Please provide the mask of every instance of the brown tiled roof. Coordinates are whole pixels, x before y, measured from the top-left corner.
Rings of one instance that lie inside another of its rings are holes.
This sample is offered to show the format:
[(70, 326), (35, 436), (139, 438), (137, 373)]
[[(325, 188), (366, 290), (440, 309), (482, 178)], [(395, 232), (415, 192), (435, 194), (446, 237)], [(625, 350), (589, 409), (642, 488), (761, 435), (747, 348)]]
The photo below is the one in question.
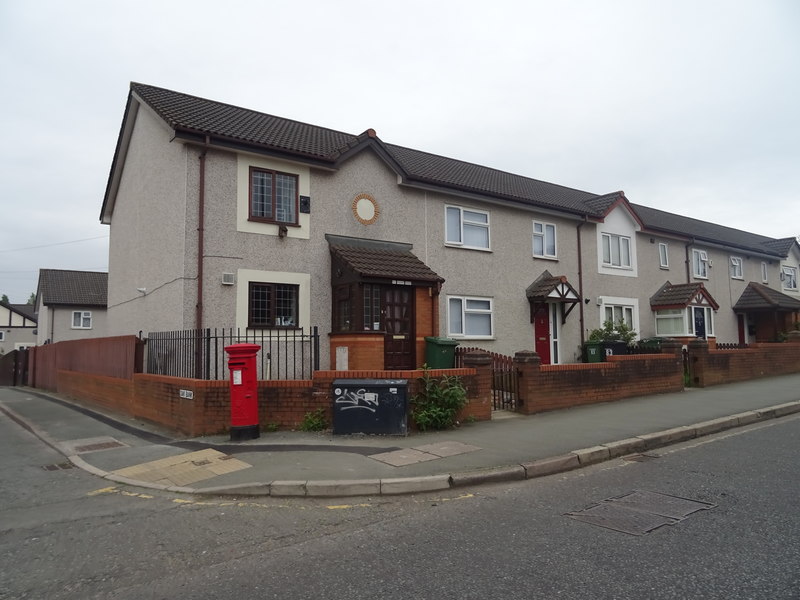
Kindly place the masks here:
[(35, 312), (35, 306), (30, 304), (8, 304), (10, 308), (26, 318), (35, 322), (37, 319)]
[(530, 285), (526, 289), (526, 296), (530, 299), (547, 299), (553, 291), (561, 284), (565, 284), (572, 293), (578, 298), (580, 297), (576, 290), (568, 283), (566, 276), (553, 276), (548, 270), (544, 270), (540, 276)]
[(457, 189), (462, 191), (499, 197), (517, 202), (561, 209), (580, 214), (601, 215), (585, 202), (598, 195), (474, 164), (390, 144), (384, 144), (389, 153), (413, 180)]
[(597, 194), (573, 189), (478, 165), (381, 142), (370, 129), (358, 136), (283, 118), (239, 107), (139, 83), (131, 83), (131, 92), (137, 95), (174, 129), (200, 135), (210, 135), (279, 152), (284, 152), (326, 162), (333, 162), (345, 153), (369, 138), (383, 150), (409, 180), (473, 193), (493, 196), (518, 202), (555, 208), (579, 214), (594, 216), (595, 211), (583, 203), (588, 199), (595, 198)]
[(767, 286), (756, 282), (750, 282), (732, 309), (739, 311), (766, 310), (776, 310), (780, 312), (787, 312), (800, 311), (800, 300), (782, 293)]
[(646, 229), (654, 231), (662, 231), (695, 238), (700, 241), (714, 242), (734, 247), (776, 256), (786, 256), (782, 251), (782, 245), (775, 246), (776, 239), (692, 218), (679, 215), (632, 203), (632, 207), (641, 220)]
[(671, 284), (668, 280), (650, 299), (651, 308), (686, 307), (693, 301), (698, 294), (705, 296), (712, 306), (716, 309), (718, 305), (711, 295), (705, 288), (702, 282), (698, 282), (682, 284)]
[(219, 136), (247, 143), (333, 161), (343, 151), (358, 142), (358, 138), (352, 135), (239, 107), (139, 83), (131, 83), (131, 91), (137, 95), (174, 129)]
[(331, 250), (351, 267), (356, 272), (366, 278), (387, 279), (417, 282), (443, 282), (444, 280), (409, 250), (362, 246), (339, 245), (330, 244)]
[[(526, 177), (479, 165), (382, 142), (372, 130), (355, 135), (267, 114), (227, 104), (140, 83), (131, 83), (131, 93), (148, 105), (181, 136), (202, 141), (206, 135), (215, 138), (214, 142), (235, 148), (241, 145), (251, 149), (291, 156), (333, 167), (368, 144), (410, 184), (427, 185), (440, 189), (501, 199), (535, 207), (549, 208), (578, 215), (598, 218), (603, 217), (611, 205), (621, 197), (621, 192), (600, 195)], [(771, 256), (786, 256), (793, 240), (778, 240), (643, 206), (630, 204), (646, 230), (666, 232), (761, 253)], [(105, 211), (113, 188), (110, 174), (101, 219), (109, 218)], [(112, 167), (112, 175), (117, 167), (118, 147)]]
[(104, 272), (72, 271), (68, 270), (40, 269), (37, 297), (42, 299), (45, 305), (60, 305), (107, 306), (107, 286), (108, 274)]
[(768, 248), (777, 252), (782, 256), (788, 256), (791, 249), (794, 245), (798, 244), (797, 238), (789, 237), (790, 238), (770, 239), (764, 242), (763, 245)]

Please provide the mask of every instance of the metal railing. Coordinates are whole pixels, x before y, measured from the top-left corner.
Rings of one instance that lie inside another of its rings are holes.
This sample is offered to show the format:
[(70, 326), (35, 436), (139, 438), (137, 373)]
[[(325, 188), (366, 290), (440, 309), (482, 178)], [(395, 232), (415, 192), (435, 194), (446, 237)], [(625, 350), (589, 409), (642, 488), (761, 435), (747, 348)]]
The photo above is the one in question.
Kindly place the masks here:
[(749, 344), (732, 343), (716, 343), (716, 350), (734, 350), (749, 349)]
[(231, 328), (213, 328), (150, 333), (146, 340), (147, 355), (146, 368), (148, 373), (153, 374), (209, 380), (224, 380), (229, 378), (225, 347), (232, 344), (249, 343), (262, 346), (257, 355), (257, 380), (270, 380), (311, 379), (314, 371), (319, 369), (319, 329), (314, 325), (307, 334), (304, 329), (270, 330), (243, 330)]

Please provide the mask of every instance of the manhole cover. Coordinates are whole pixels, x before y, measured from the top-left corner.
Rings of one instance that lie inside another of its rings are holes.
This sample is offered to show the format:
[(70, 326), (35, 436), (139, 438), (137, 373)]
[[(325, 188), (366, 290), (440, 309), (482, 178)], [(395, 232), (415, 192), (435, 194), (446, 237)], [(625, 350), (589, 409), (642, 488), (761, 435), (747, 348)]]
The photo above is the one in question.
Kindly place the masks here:
[(717, 506), (710, 503), (653, 492), (643, 491), (633, 491), (618, 497), (610, 498), (605, 501), (628, 509), (655, 514), (676, 519), (682, 519), (691, 514), (700, 510), (706, 510)]
[(633, 491), (616, 497), (609, 498), (580, 511), (565, 513), (571, 518), (594, 525), (634, 535), (644, 535), (663, 525), (672, 525), (699, 511), (714, 508), (715, 504), (655, 492), (641, 491)]
[(566, 514), (572, 518), (594, 525), (634, 535), (643, 535), (661, 526), (677, 522), (677, 520), (649, 513), (630, 510), (622, 507), (603, 502), (582, 510)]

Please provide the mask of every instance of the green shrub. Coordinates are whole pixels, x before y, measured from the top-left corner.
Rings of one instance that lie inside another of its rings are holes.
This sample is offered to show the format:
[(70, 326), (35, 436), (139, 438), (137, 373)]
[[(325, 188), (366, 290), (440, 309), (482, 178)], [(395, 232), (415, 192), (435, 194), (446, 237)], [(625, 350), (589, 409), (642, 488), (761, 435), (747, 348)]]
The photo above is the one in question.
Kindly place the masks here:
[(589, 335), (588, 340), (592, 342), (610, 342), (619, 341), (624, 342), (630, 345), (636, 340), (637, 332), (633, 330), (621, 319), (616, 323), (610, 320), (605, 321), (602, 328), (592, 330)]
[(325, 411), (323, 408), (319, 408), (311, 412), (305, 414), (299, 426), (300, 430), (309, 432), (316, 431), (321, 431), (326, 429), (327, 425), (325, 417)]
[(459, 377), (445, 375), (438, 379), (431, 377), (429, 368), (424, 364), (422, 377), (419, 378), (420, 390), (412, 399), (413, 403), (412, 417), (420, 431), (448, 429), (454, 425), (457, 413), (467, 404), (467, 396), (465, 388)]

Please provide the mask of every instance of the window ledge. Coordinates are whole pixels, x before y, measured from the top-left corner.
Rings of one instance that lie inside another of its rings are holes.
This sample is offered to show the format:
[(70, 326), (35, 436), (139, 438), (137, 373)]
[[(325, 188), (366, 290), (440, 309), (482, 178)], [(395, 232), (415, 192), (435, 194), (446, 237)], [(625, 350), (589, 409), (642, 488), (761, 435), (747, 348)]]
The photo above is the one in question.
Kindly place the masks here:
[(445, 242), (445, 247), (460, 249), (467, 250), (475, 250), (485, 252), (492, 252), (491, 248), (487, 248), (468, 246), (463, 245), (459, 244)]
[(554, 262), (558, 262), (558, 256), (547, 256), (533, 255), (533, 259), (536, 260), (546, 260)]

